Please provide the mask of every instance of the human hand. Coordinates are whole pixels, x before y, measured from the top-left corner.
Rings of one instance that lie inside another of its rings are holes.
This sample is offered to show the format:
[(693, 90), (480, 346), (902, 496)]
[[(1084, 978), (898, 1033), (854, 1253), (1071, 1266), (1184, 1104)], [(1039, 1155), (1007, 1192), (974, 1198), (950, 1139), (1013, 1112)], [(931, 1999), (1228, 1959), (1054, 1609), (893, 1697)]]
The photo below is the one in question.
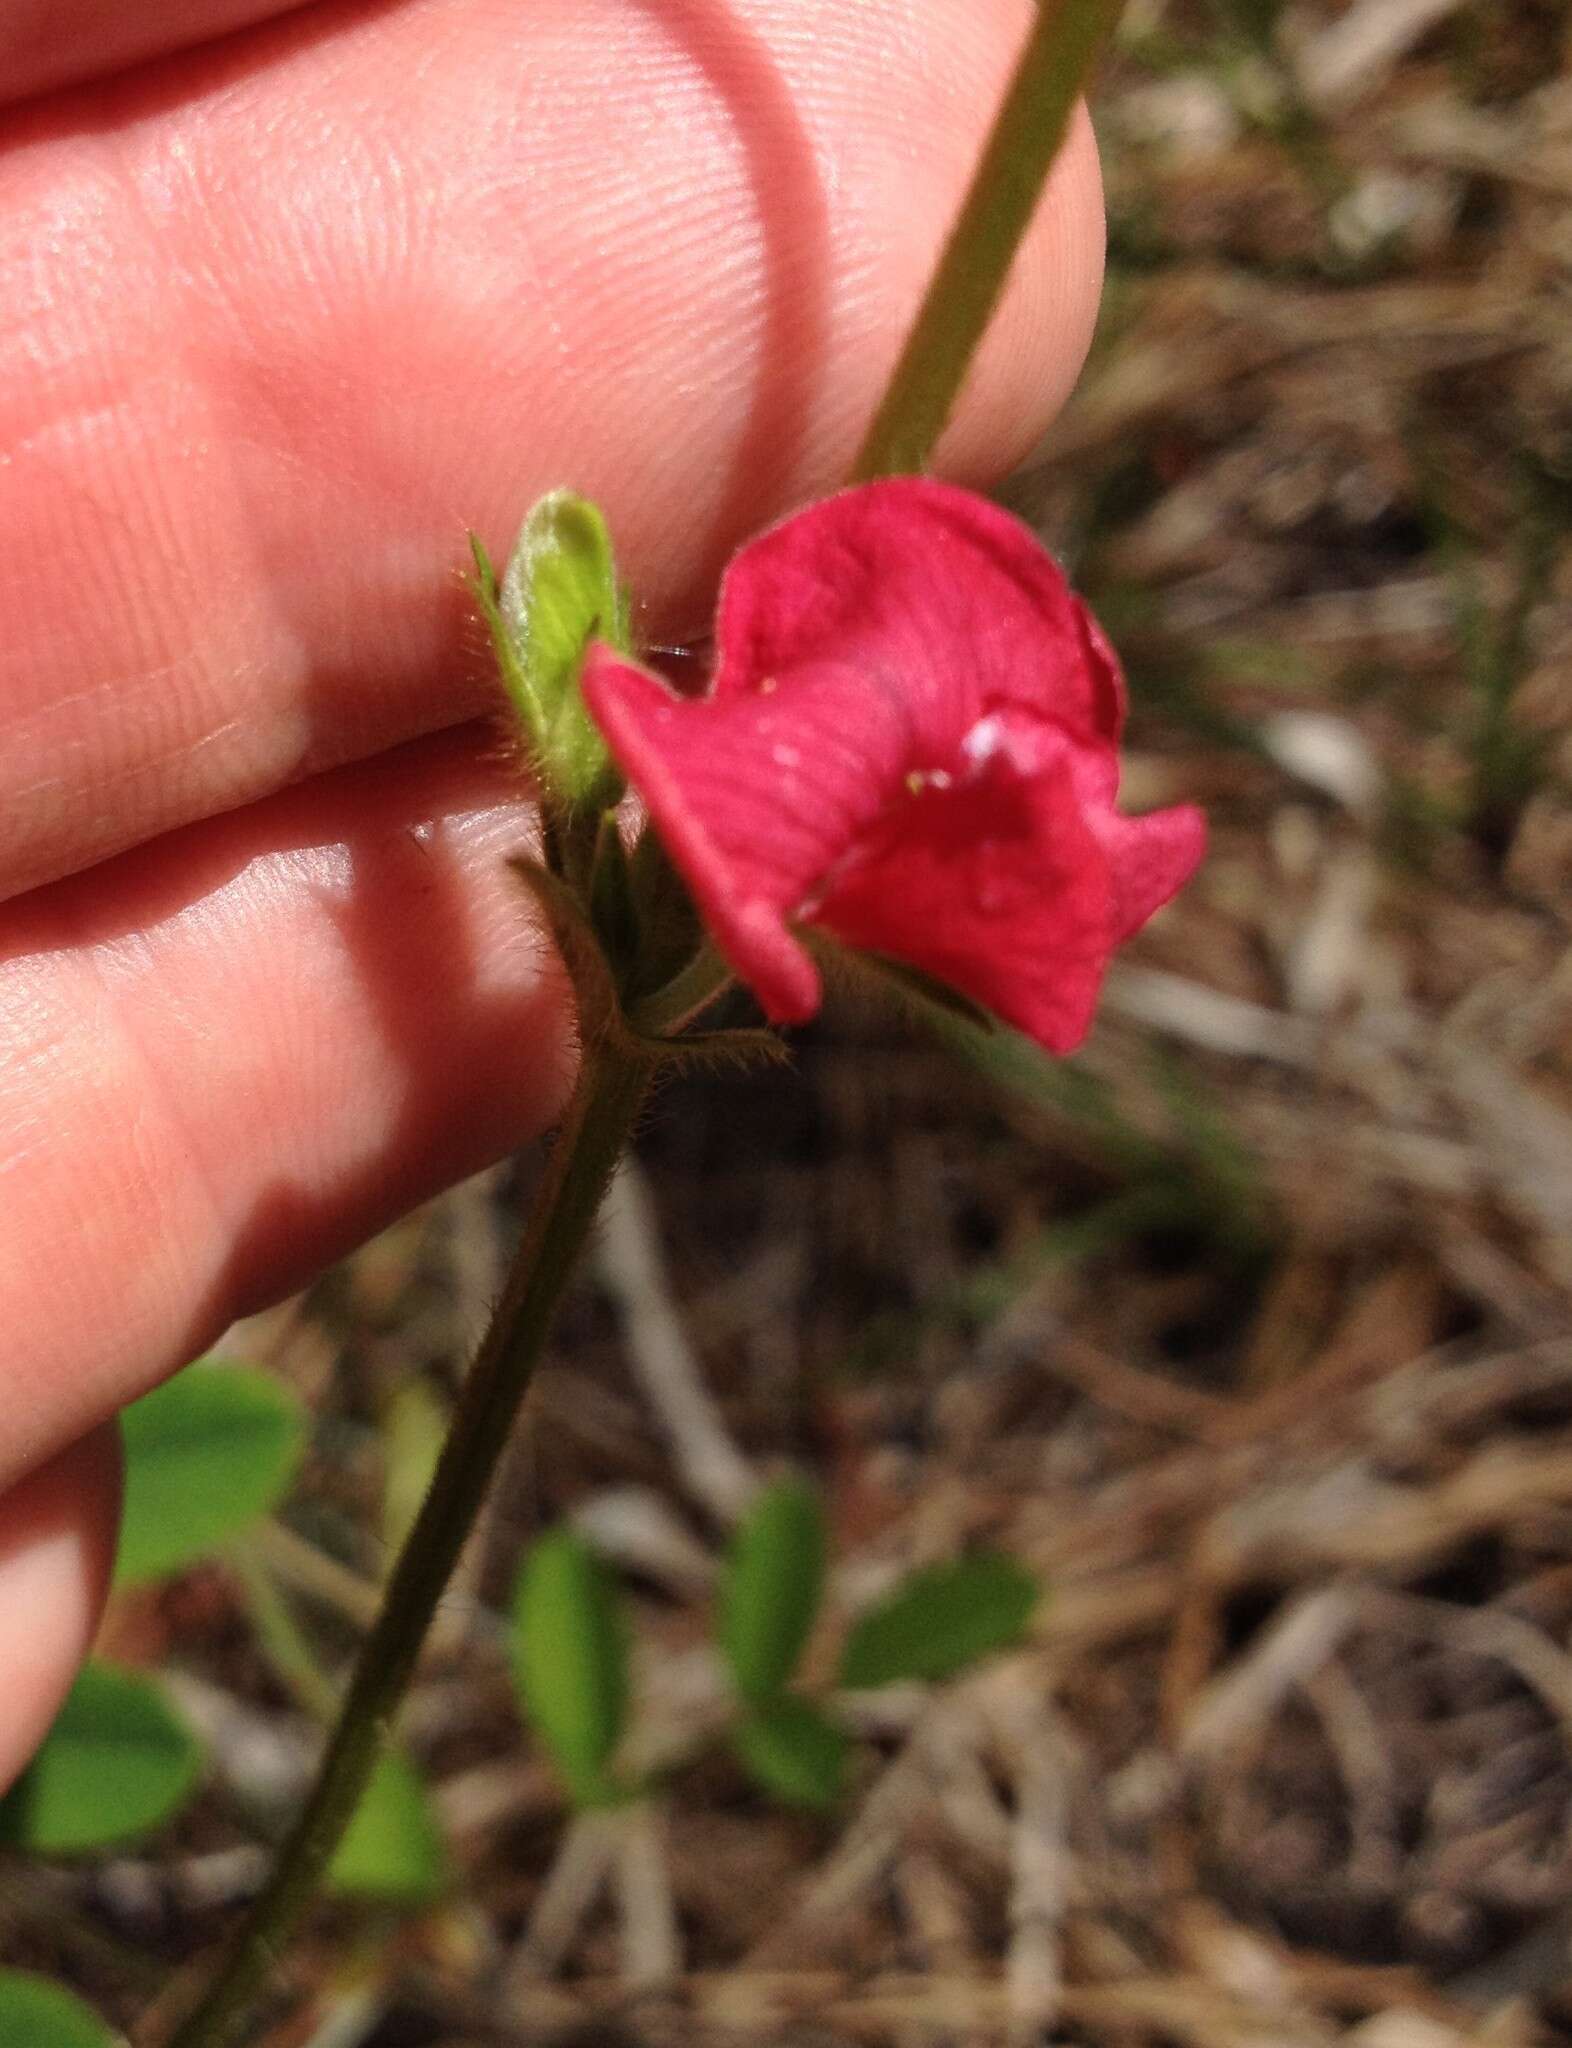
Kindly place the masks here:
[[(0, 801), (1, 1293), (9, 1334), (0, 1420), (0, 1783), (20, 1767), (47, 1725), (95, 1626), (114, 1542), (117, 1408), (396, 1214), (538, 1131), (560, 1097), (572, 1050), (561, 982), (500, 862), (528, 825), (484, 715), (494, 690), (460, 573), (470, 526), (501, 556), (530, 501), (560, 483), (598, 499), (658, 636), (702, 621), (719, 563), (752, 528), (842, 477), (905, 331), (1031, 12), (1030, 0), (377, 0), (357, 5), (211, 0), (119, 11), (98, 0), (13, 0), (0, 27), (0, 81), (35, 98), (0, 109)], [(1095, 308), (1103, 237), (1094, 152), (1083, 120), (1063, 158), (941, 458), (964, 481), (993, 476), (1032, 445), (1079, 369)]]

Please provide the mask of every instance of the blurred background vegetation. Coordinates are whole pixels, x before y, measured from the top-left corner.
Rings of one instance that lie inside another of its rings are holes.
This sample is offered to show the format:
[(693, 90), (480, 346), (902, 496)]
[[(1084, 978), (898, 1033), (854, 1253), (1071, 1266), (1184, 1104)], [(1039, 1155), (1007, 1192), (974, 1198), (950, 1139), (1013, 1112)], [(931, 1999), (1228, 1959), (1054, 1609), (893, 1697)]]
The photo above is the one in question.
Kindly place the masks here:
[[(1204, 802), (1214, 847), (1201, 879), (1124, 960), (1086, 1054), (1050, 1071), (999, 1039), (943, 1049), (844, 1009), (801, 1038), (796, 1071), (672, 1088), (653, 1120), (402, 1725), (411, 1781), (390, 1795), (391, 1829), (282, 1972), (271, 2048), (453, 2048), (543, 2042), (1083, 2042), (1108, 2048), (1572, 2042), (1572, 82), (1566, 0), (1136, 0), (1097, 102), (1111, 215), (1109, 295), (1092, 367), (1049, 445), (1006, 494), (1059, 548), (1125, 654), (1135, 703), (1127, 803)], [(200, 1789), (157, 1834), (107, 1853), (0, 1865), (6, 1956), (129, 2020), (216, 1941), (306, 1777), (317, 1728), (420, 1487), (531, 1167), (462, 1188), (224, 1347), (294, 1390), (314, 1418), (293, 1492), (226, 1555), (118, 1595), (102, 1654), (159, 1680), (204, 1749)], [(982, 1547), (1017, 1559), (1046, 1589), (1023, 1644), (942, 1684), (897, 1686), (857, 1708), (843, 1794), (826, 1812), (771, 1799), (708, 1733), (717, 1711), (712, 1606), (728, 1525), (755, 1484), (789, 1466), (816, 1480), (828, 1525), (828, 1592), (804, 1670), (824, 1678), (852, 1615), (907, 1571)], [(559, 1771), (521, 1731), (504, 1637), (520, 1550), (568, 1520), (615, 1571), (630, 1613), (632, 1753), (684, 1763), (659, 1800), (575, 1815)]]

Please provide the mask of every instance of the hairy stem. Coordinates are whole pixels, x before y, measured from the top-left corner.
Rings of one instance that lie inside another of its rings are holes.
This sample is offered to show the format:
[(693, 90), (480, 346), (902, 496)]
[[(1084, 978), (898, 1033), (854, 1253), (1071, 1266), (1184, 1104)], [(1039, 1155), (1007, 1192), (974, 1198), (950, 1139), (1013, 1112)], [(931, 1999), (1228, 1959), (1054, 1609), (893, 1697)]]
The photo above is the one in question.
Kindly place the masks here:
[(963, 202), (891, 379), (854, 465), (853, 482), (923, 469), (950, 416), (970, 363), (996, 307), (1017, 249), (1029, 225), (1092, 64), (1122, 11), (1123, 0), (1039, 0), (1038, 13)]
[(372, 1773), (440, 1597), (471, 1531), (537, 1365), (553, 1318), (652, 1077), (652, 1058), (608, 1044), (586, 1051), (581, 1073), (503, 1295), (471, 1371), (427, 1498), (393, 1572), (382, 1607), (362, 1652), (307, 1801), (211, 1988), (167, 2042), (167, 2048), (227, 2048), (274, 1966), (295, 1924), (311, 1901)]
[(639, 1032), (648, 1037), (675, 1036), (731, 986), (734, 978), (732, 970), (711, 941), (706, 940), (691, 960), (665, 986), (640, 1002), (632, 1011), (630, 1021)]

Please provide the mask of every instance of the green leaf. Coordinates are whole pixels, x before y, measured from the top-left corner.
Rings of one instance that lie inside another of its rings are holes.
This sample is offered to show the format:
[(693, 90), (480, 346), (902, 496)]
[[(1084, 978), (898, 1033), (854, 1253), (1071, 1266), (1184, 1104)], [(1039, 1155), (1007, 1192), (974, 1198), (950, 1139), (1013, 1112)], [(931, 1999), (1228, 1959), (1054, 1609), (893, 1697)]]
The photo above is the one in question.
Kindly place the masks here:
[(570, 492), (560, 489), (539, 500), (528, 516), (498, 588), (485, 548), (472, 539), (477, 569), (477, 595), (492, 632), (502, 676), (532, 756), (551, 792), (566, 803), (607, 795), (612, 779), (607, 749), (584, 704), (578, 685), (582, 658), (592, 637), (625, 650), (630, 642), (626, 599), (618, 584), (608, 531), (596, 506)]
[(14, 1970), (0, 1970), (0, 2040), (10, 2048), (115, 2048), (116, 2038), (90, 2008), (73, 1994), (42, 1977)]
[(793, 1805), (819, 1810), (831, 1808), (840, 1797), (846, 1775), (847, 1741), (841, 1728), (808, 1702), (791, 1695), (783, 1695), (750, 1712), (731, 1732), (738, 1757), (755, 1781), (773, 1795)]
[(85, 1666), (32, 1763), (0, 1804), (0, 1842), (38, 1855), (70, 1855), (118, 1844), (154, 1829), (178, 1810), (193, 1789), (202, 1765), (197, 1743), (151, 1681), (96, 1662)]
[(449, 1873), (445, 1843), (424, 1780), (403, 1752), (394, 1750), (383, 1753), (329, 1867), (326, 1883), (332, 1892), (408, 1907), (427, 1906), (446, 1889)]
[(576, 1533), (564, 1528), (539, 1538), (525, 1558), (516, 1588), (511, 1643), (514, 1678), (526, 1714), (553, 1754), (578, 1806), (605, 1804), (617, 1795), (607, 1768), (624, 1728), (628, 1704), (628, 1649), (625, 1619), (609, 1573)]
[(1022, 1638), (1041, 1593), (1038, 1582), (1023, 1566), (997, 1552), (978, 1551), (955, 1561), (916, 1571), (857, 1621), (844, 1647), (839, 1677), (846, 1688), (877, 1687), (902, 1680), (941, 1680)]
[(800, 1478), (788, 1477), (770, 1486), (759, 1496), (733, 1537), (720, 1603), (718, 1637), (739, 1692), (751, 1703), (764, 1704), (783, 1691), (795, 1671), (820, 1605), (824, 1582), (826, 1541), (822, 1510), (816, 1492)]
[(295, 1398), (275, 1380), (250, 1369), (207, 1360), (196, 1363), (124, 1410), (121, 1420), (125, 1457), (124, 1505), (116, 1574), (120, 1584), (145, 1581), (179, 1569), (237, 1535), (275, 1506), (290, 1487), (306, 1439), (304, 1413)]

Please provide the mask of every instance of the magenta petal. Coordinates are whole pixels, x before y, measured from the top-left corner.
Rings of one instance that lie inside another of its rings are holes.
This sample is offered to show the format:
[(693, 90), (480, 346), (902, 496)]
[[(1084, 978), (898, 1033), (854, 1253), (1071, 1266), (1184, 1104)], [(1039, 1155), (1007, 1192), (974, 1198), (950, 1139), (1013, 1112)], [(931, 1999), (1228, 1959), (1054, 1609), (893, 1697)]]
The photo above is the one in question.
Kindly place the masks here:
[(1098, 839), (1082, 814), (1068, 763), (1062, 759), (1026, 780), (1005, 768), (961, 788), (924, 790), (888, 816), (876, 838), (850, 858), (813, 912), (814, 919), (851, 944), (908, 963), (961, 991), (1055, 1052), (1071, 1051), (1086, 1034), (1110, 948), (1114, 890)]
[(928, 480), (900, 479), (841, 493), (786, 521), (739, 554), (722, 584), (713, 688), (705, 699), (680, 698), (657, 677), (601, 647), (591, 648), (583, 673), (584, 698), (727, 959), (777, 1023), (802, 1020), (819, 1007), (818, 971), (789, 927), (803, 920), (946, 981), (1057, 1052), (1071, 1049), (1085, 1033), (1109, 953), (1179, 887), (1199, 859), (1204, 828), (1187, 808), (1129, 820), (1114, 810), (1125, 690), (1117, 661), (1099, 627), (1027, 529), (983, 500)]
[(929, 479), (898, 478), (841, 492), (808, 507), (747, 545), (732, 562), (723, 580), (717, 614), (715, 696), (723, 699), (806, 664), (830, 662), (857, 668), (866, 687), (898, 697), (910, 722), (915, 759), (941, 763), (980, 717), (1017, 706), (1058, 728), (1074, 744), (1106, 751), (1117, 741), (1124, 697), (1116, 660), (1087, 612), (1049, 553), (1022, 523), (976, 494)]
[(1116, 889), (1111, 941), (1116, 946), (1131, 936), (1189, 880), (1205, 852), (1206, 828), (1203, 813), (1187, 804), (1132, 818), (1110, 811), (1092, 813), (1092, 826), (1103, 846)]
[(1111, 806), (1117, 793), (1118, 779), (1118, 745), (1123, 730), (1127, 701), (1127, 694), (1123, 670), (1116, 653), (1094, 614), (1078, 595), (1073, 598), (1094, 704), (1094, 715), (1102, 745), (1082, 751), (1082, 762), (1094, 762), (1102, 801)]
[(789, 691), (692, 700), (677, 698), (659, 679), (597, 645), (587, 655), (582, 683), (586, 701), (619, 764), (643, 798), (655, 826), (725, 956), (776, 1022), (800, 1021), (818, 1009), (818, 974), (805, 950), (789, 935), (785, 924), (820, 878), (876, 819), (891, 787), (899, 787), (910, 732), (897, 699), (867, 693), (855, 672), (829, 667), (798, 672)]

